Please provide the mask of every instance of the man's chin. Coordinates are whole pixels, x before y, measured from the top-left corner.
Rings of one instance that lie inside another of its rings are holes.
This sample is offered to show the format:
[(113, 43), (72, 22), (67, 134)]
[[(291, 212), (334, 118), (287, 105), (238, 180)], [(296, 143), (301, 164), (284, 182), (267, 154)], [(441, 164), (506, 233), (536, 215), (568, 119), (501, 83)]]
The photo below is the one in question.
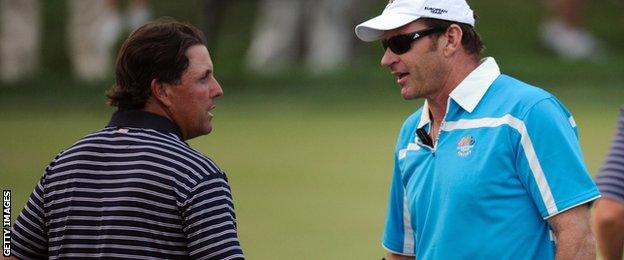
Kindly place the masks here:
[(213, 129), (212, 125), (210, 125), (206, 127), (203, 132), (202, 135), (206, 135), (211, 133)]
[(404, 100), (411, 100), (419, 98), (417, 95), (411, 93), (407, 93), (401, 92), (401, 95)]
[(199, 131), (197, 131), (193, 133), (189, 133), (188, 136), (185, 136), (185, 140), (189, 140), (194, 138), (202, 136), (207, 135), (212, 132), (213, 129), (211, 125), (206, 127), (205, 127)]

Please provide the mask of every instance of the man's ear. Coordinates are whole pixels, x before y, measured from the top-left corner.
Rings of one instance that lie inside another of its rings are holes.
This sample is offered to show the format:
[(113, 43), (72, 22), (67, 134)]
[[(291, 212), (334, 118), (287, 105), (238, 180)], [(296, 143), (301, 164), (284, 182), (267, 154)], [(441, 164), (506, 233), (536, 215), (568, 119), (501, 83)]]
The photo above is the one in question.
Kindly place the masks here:
[(462, 39), (463, 33), (460, 27), (456, 24), (451, 24), (444, 34), (445, 34), (447, 40), (444, 46), (444, 55), (447, 56), (451, 56), (462, 49), (462, 45), (461, 41)]
[(170, 90), (166, 83), (162, 83), (157, 79), (153, 79), (151, 82), (150, 86), (152, 95), (153, 98), (167, 107), (171, 106), (170, 92), (169, 94)]

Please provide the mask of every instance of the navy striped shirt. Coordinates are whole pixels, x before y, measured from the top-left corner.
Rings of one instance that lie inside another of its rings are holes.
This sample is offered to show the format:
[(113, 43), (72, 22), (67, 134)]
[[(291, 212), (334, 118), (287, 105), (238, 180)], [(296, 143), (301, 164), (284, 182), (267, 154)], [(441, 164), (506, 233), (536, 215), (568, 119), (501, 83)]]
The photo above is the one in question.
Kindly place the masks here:
[(12, 253), (19, 258), (112, 258), (135, 259), (242, 259), (243, 255), (237, 235), (233, 202), (225, 173), (211, 160), (184, 142), (177, 127), (168, 119), (146, 112), (134, 110), (119, 110), (113, 116), (108, 127), (85, 137), (58, 155), (48, 166), (14, 225), (12, 239)]
[(620, 110), (620, 115), (617, 129), (614, 135), (609, 152), (598, 175), (596, 182), (601, 192), (604, 197), (614, 199), (624, 204), (624, 106)]

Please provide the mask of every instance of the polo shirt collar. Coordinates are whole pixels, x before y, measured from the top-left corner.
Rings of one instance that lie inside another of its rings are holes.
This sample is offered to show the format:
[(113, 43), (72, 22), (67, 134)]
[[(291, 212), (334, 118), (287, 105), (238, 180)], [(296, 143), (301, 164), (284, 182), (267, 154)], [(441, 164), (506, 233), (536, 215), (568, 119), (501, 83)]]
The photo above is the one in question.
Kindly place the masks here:
[(113, 114), (107, 127), (128, 127), (150, 129), (168, 133), (174, 134), (183, 140), (182, 135), (180, 130), (173, 122), (166, 118), (156, 114), (140, 110), (124, 110), (120, 109)]
[[(481, 60), (480, 65), (469, 74), (449, 95), (458, 105), (468, 112), (472, 113), (491, 85), (501, 73), (496, 61), (492, 57), (488, 57)], [(427, 101), (425, 100), (418, 128), (421, 128), (430, 122), (429, 110)]]
[(417, 127), (418, 129), (422, 128), (426, 125), (430, 123), (430, 115), (429, 111), (428, 104), (427, 100), (425, 99), (421, 114), (420, 121)]

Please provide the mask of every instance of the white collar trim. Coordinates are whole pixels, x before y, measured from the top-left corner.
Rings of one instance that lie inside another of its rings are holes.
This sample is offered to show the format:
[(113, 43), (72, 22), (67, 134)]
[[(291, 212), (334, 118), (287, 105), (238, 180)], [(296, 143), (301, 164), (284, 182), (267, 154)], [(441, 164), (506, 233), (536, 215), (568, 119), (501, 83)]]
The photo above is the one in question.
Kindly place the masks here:
[(474, 70), (448, 95), (465, 110), (471, 113), (475, 108), (491, 85), (501, 73), (496, 61), (492, 57), (488, 57), (481, 60), (481, 64)]
[(418, 129), (421, 128), (427, 124), (430, 123), (430, 115), (429, 111), (428, 104), (427, 100), (425, 99), (422, 109), (421, 118), (420, 116), (420, 121), (417, 127)]

